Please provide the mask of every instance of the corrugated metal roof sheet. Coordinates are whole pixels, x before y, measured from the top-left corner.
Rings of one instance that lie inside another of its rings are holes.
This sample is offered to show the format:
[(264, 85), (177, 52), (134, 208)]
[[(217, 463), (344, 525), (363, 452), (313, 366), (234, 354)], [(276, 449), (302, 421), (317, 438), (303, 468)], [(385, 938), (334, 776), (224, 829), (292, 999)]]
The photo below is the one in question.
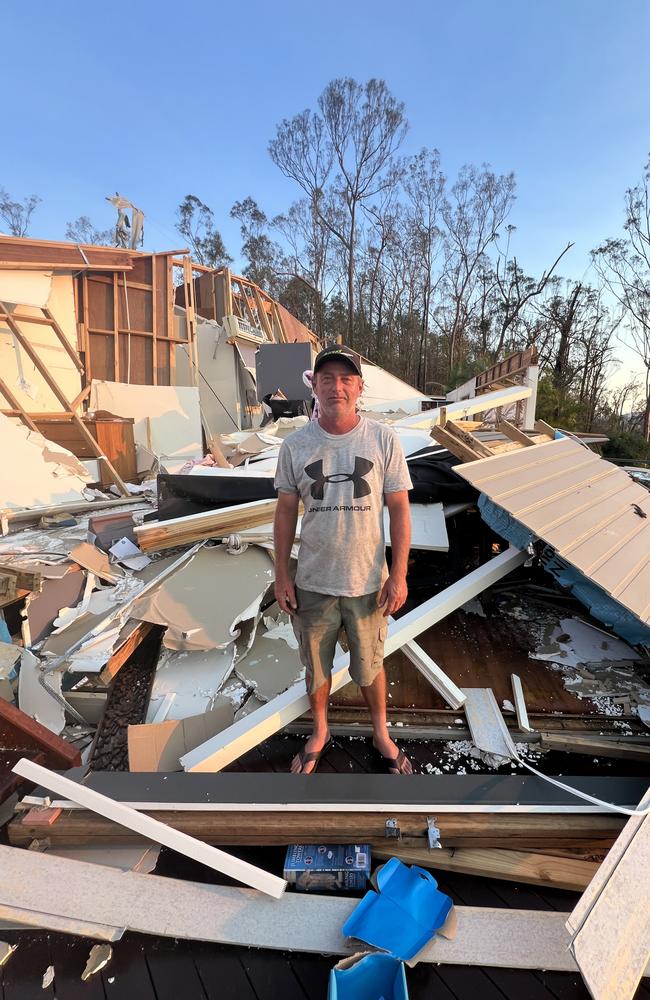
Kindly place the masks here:
[(551, 442), (456, 466), (455, 471), (536, 535), (554, 548), (563, 558), (644, 622), (650, 625), (650, 492), (630, 478), (628, 474), (571, 439), (563, 438)]

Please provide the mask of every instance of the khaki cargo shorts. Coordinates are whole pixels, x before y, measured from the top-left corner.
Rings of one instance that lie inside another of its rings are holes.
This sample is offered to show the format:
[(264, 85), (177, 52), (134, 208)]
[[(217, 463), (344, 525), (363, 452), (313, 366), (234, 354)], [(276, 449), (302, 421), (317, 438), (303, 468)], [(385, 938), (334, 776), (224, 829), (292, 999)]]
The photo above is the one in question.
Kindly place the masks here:
[(350, 653), (350, 674), (354, 682), (363, 687), (371, 685), (383, 665), (384, 643), (387, 631), (387, 620), (377, 602), (378, 591), (358, 597), (340, 597), (308, 591), (296, 587), (297, 611), (293, 618), (293, 628), (299, 645), (300, 659), (306, 669), (307, 693), (312, 694), (328, 680), (331, 674), (336, 645), (340, 630), (344, 628)]

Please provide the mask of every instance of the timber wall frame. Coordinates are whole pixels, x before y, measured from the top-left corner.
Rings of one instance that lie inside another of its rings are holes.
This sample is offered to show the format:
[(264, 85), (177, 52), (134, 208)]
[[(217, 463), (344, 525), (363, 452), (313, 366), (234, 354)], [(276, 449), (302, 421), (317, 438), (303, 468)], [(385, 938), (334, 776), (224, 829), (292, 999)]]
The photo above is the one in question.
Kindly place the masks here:
[[(87, 385), (93, 379), (122, 382), (128, 384), (175, 385), (176, 345), (183, 344), (188, 350), (191, 370), (195, 368), (193, 337), (194, 327), (188, 322), (184, 331), (182, 323), (177, 334), (174, 326), (175, 284), (174, 268), (181, 268), (186, 275), (186, 251), (171, 251), (157, 254), (132, 254), (130, 270), (121, 272), (84, 272), (76, 277), (76, 302), (80, 349), (85, 361), (85, 376)], [(196, 267), (190, 262), (191, 272)], [(176, 259), (180, 253), (185, 259)]]
[(0, 303), (0, 321), (6, 325), (22, 351), (28, 356), (62, 408), (61, 412), (29, 414), (21, 405), (8, 386), (0, 378), (0, 395), (4, 396), (11, 409), (2, 411), (5, 415), (20, 418), (29, 430), (40, 433), (36, 421), (56, 421), (63, 420), (74, 424), (93, 455), (104, 464), (110, 477), (123, 495), (128, 496), (128, 490), (118, 473), (110, 461), (103, 453), (97, 441), (78, 414), (77, 409), (87, 395), (87, 388), (82, 390), (75, 400), (69, 401), (31, 343), (20, 327), (21, 322), (45, 325), (51, 328), (82, 376), (84, 372), (84, 366), (79, 356), (71, 346), (56, 320), (47, 308), (41, 308), (42, 316), (36, 318), (16, 312), (11, 312), (4, 303)]

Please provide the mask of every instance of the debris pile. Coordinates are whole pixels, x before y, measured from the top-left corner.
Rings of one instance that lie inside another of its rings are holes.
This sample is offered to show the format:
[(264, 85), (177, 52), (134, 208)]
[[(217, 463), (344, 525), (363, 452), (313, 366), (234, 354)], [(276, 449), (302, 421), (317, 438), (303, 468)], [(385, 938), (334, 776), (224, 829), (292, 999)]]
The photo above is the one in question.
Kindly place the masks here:
[[(332, 677), (331, 729), (336, 743), (320, 775), (302, 779), (288, 774), (291, 741), (308, 726), (303, 666), (290, 620), (274, 600), (274, 474), (281, 442), (311, 419), (307, 372), (318, 339), (250, 280), (196, 265), (189, 257), (0, 238), (0, 265), (7, 273), (0, 310), (0, 346), (13, 351), (1, 381), (0, 438), (8, 476), (0, 497), (0, 816), (8, 844), (0, 847), (0, 907), (11, 928), (0, 943), (0, 966), (10, 964), (25, 928), (44, 928), (97, 940), (78, 977), (108, 976), (124, 930), (225, 944), (351, 956), (359, 938), (376, 949), (332, 971), (331, 997), (367, 980), (407, 997), (408, 964), (424, 962), (581, 972), (594, 997), (618, 996), (632, 997), (650, 957), (647, 765), (650, 755), (650, 562), (648, 555), (650, 497), (643, 483), (606, 462), (580, 440), (535, 420), (536, 362), (534, 349), (514, 355), (433, 410), (428, 397), (363, 360), (365, 418), (390, 422), (400, 439), (415, 484), (410, 496), (413, 530), (409, 604), (388, 628), (389, 719), (416, 765), (413, 777), (370, 774), (370, 720), (350, 679), (344, 636), (337, 650)], [(273, 846), (368, 844), (374, 861), (386, 861), (365, 899), (286, 892)], [(583, 892), (580, 902), (550, 913), (453, 905), (431, 871)], [(161, 848), (207, 867), (219, 884), (154, 874)], [(56, 962), (42, 968), (43, 988), (57, 987)], [(238, 855), (252, 846), (261, 850), (254, 864)]]

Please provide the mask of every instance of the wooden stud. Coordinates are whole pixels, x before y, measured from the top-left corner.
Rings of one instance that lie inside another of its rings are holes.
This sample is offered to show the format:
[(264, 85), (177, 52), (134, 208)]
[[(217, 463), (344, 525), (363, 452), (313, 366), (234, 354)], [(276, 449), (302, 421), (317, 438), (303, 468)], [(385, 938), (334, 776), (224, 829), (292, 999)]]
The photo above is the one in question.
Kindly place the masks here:
[(480, 459), (482, 456), (452, 434), (447, 429), (447, 424), (445, 427), (435, 426), (431, 428), (431, 437), (448, 450), (452, 454), (463, 462), (471, 462)]
[(267, 523), (273, 519), (278, 499), (269, 499), (171, 519), (166, 521), (150, 522), (135, 528), (136, 539), (144, 552), (182, 545), (212, 537), (221, 537), (251, 527)]
[(432, 850), (425, 848), (406, 848), (399, 844), (390, 851), (377, 847), (373, 852), (375, 858), (387, 860), (394, 856), (406, 864), (414, 864), (434, 871), (441, 870), (578, 892), (584, 890), (598, 870), (600, 863), (573, 858), (564, 858), (515, 850), (468, 848), (444, 848)]
[(122, 381), (121, 376), (120, 351), (119, 334), (119, 324), (118, 277), (117, 272), (113, 272), (112, 277), (113, 313), (113, 326), (114, 350), (114, 380), (118, 382)]
[[(55, 318), (51, 312), (47, 307), (42, 307), (42, 311), (45, 319), (51, 327), (70, 358), (79, 372), (84, 374), (84, 366), (77, 353), (69, 342), (63, 331)], [(27, 318), (25, 322), (30, 322)]]
[(497, 430), (513, 441), (519, 443), (524, 446), (533, 446), (534, 442), (528, 435), (508, 421), (502, 420), (497, 425)]
[(67, 412), (96, 457), (105, 462), (108, 471), (117, 486), (125, 496), (129, 495), (125, 485), (121, 478), (107, 457), (103, 455), (97, 442), (84, 423), (72, 408), (70, 403), (32, 346), (22, 333), (10, 314), (0, 311), (0, 318), (7, 324), (25, 352), (30, 358), (63, 409)]
[(6, 384), (2, 378), (0, 378), (0, 393), (5, 397), (7, 401), (19, 415), (24, 424), (32, 431), (39, 433), (38, 428), (34, 422), (22, 406), (11, 390)]
[(540, 433), (548, 435), (551, 439), (555, 440), (555, 429), (543, 420), (537, 419), (534, 424), (534, 429)]
[(470, 431), (464, 429), (462, 423), (454, 421), (448, 420), (445, 426), (445, 430), (482, 457), (491, 457), (492, 453), (489, 447), (479, 439)]

